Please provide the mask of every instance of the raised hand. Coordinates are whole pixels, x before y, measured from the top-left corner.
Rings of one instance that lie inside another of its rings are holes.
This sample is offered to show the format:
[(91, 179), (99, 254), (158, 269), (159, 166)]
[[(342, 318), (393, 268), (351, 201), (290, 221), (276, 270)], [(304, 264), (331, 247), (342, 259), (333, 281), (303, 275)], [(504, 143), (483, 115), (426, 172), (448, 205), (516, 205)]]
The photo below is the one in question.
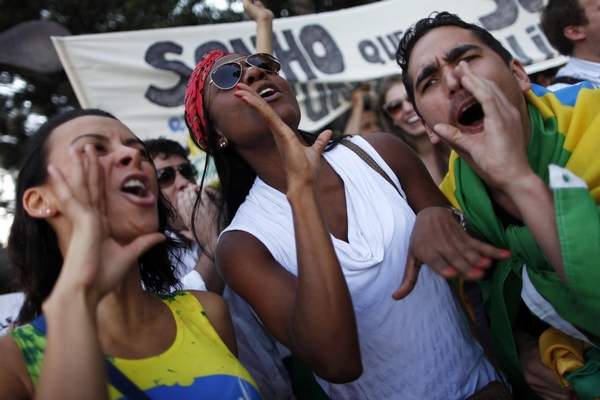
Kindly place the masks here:
[(274, 19), (274, 15), (272, 11), (265, 7), (263, 3), (259, 0), (255, 2), (256, 1), (250, 0), (242, 0), (243, 7), (246, 14), (253, 20), (258, 22), (263, 21), (271, 21)]
[(350, 101), (353, 107), (358, 107), (363, 108), (364, 106), (365, 97), (369, 96), (370, 90), (370, 85), (366, 84), (361, 84), (351, 92), (350, 97)]
[(413, 289), (416, 284), (421, 265), (425, 264), (435, 272), (447, 279), (460, 276), (467, 280), (478, 280), (483, 278), (486, 270), (491, 267), (493, 259), (504, 259), (510, 257), (510, 251), (497, 248), (474, 238), (461, 228), (451, 211), (443, 207), (432, 207), (422, 210), (418, 215), (411, 235), (405, 271), (401, 286), (391, 295), (394, 299), (399, 300), (407, 296)]
[[(177, 211), (188, 230), (179, 232), (191, 240), (197, 241), (204, 246), (211, 246), (216, 243), (217, 233), (215, 224), (217, 223), (216, 218), (218, 211), (217, 202), (218, 204), (221, 194), (216, 190), (205, 186), (200, 193), (200, 199), (195, 214), (191, 214), (198, 195), (198, 185), (190, 184), (177, 194), (177, 200), (176, 205)], [(194, 215), (195, 220), (192, 227), (192, 218)], [(195, 228), (195, 236), (191, 231)], [(211, 248), (210, 251), (215, 250)]]
[(457, 76), (461, 78), (461, 83), (481, 104), (484, 115), (484, 129), (477, 133), (466, 133), (455, 127), (445, 124), (437, 124), (433, 130), (441, 137), (461, 148), (470, 155), (480, 172), (484, 180), (490, 185), (503, 190), (516, 179), (528, 174), (532, 173), (526, 156), (527, 136), (524, 131), (521, 110), (517, 109), (495, 83), (473, 73), (467, 62), (463, 61), (456, 68)]
[(56, 197), (58, 209), (71, 223), (71, 234), (59, 279), (56, 284), (53, 293), (81, 288), (90, 295), (92, 300), (97, 302), (120, 283), (131, 268), (137, 268), (137, 261), (140, 255), (164, 239), (164, 235), (156, 232), (140, 236), (128, 244), (119, 243), (112, 238), (106, 213), (104, 178), (104, 172), (98, 160), (97, 153), (93, 146), (89, 144), (85, 146), (83, 155), (73, 148), (69, 149), (69, 154), (75, 163), (67, 178), (57, 167), (49, 165), (50, 185)]
[(306, 184), (315, 182), (317, 177), (320, 165), (320, 157), (332, 134), (332, 130), (327, 130), (321, 133), (312, 146), (305, 146), (300, 142), (296, 133), (286, 125), (272, 108), (254, 91), (246, 84), (240, 83), (235, 87), (239, 90), (234, 95), (257, 111), (270, 127), (274, 137), (285, 168), (288, 185), (288, 189), (296, 183)]
[(261, 1), (246, 0), (242, 0), (243, 6), (245, 11), (256, 23), (256, 53), (264, 53), (273, 54), (273, 31), (272, 27), (274, 16), (273, 12), (265, 7)]

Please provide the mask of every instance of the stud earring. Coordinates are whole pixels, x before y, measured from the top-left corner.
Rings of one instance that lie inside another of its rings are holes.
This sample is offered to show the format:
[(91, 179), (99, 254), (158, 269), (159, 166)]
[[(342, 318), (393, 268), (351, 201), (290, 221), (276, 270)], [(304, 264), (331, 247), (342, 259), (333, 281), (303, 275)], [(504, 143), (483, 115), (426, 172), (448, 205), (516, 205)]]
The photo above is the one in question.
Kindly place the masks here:
[(42, 214), (42, 210), (39, 210), (38, 213), (39, 214), (41, 215)]
[(219, 145), (220, 148), (224, 148), (225, 147), (225, 143), (224, 142), (220, 142)]
[(47, 215), (51, 214), (51, 209), (49, 208), (47, 209), (46, 210), (46, 214), (49, 214)]

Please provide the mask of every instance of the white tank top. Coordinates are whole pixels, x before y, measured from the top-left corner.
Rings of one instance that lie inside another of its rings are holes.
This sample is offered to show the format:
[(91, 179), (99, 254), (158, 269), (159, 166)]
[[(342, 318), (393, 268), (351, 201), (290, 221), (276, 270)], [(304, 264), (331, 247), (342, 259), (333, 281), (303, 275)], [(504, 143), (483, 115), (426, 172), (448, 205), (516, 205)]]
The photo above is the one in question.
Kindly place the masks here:
[[(345, 384), (332, 384), (319, 379), (319, 383), (333, 399), (400, 399), (405, 400), (464, 399), (496, 378), (492, 367), (471, 334), (465, 317), (455, 302), (446, 281), (425, 266), (421, 269), (417, 285), (411, 294), (401, 301), (392, 300), (391, 295), (401, 282), (404, 272), (410, 234), (416, 217), (413, 211), (394, 187), (345, 146), (338, 146), (323, 156), (344, 182), (348, 217), (348, 242), (331, 237), (349, 287), (356, 315), (363, 366), (363, 373), (359, 379)], [(246, 199), (225, 231), (238, 230), (250, 233), (263, 243), (283, 268), (297, 276), (297, 261), (291, 208), (284, 194), (270, 187), (257, 178)], [(400, 184), (396, 176), (375, 150), (362, 138), (356, 136), (350, 139), (364, 149), (385, 171), (400, 189)]]

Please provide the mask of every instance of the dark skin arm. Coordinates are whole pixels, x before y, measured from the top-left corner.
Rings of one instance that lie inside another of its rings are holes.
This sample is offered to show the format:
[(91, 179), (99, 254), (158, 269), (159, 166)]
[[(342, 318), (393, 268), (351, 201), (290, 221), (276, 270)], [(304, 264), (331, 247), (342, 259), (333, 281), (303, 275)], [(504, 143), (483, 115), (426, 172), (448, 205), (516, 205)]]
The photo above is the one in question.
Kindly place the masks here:
[(331, 133), (323, 133), (311, 147), (304, 146), (293, 131), (284, 123), (268, 104), (246, 85), (239, 84), (236, 96), (253, 108), (267, 121), (273, 134), (286, 176), (287, 188), (286, 193), (293, 215), (298, 271), (297, 277), (285, 270), (258, 239), (247, 233), (236, 231), (228, 232), (222, 235), (217, 246), (217, 265), (228, 285), (248, 302), (272, 334), (302, 360), (318, 375), (331, 382), (341, 383), (357, 379), (362, 372), (362, 367), (356, 322), (351, 297), (317, 198), (316, 183), (319, 169), (324, 161), (320, 155)]
[(361, 136), (375, 149), (397, 176), (407, 197), (407, 201), (416, 214), (427, 207), (442, 205), (449, 205), (448, 201), (435, 184), (423, 163), (416, 153), (411, 149), (401, 140), (395, 136), (385, 133), (374, 133)]
[[(339, 271), (331, 271), (331, 267), (304, 269), (297, 277), (281, 267), (264, 245), (252, 235), (239, 231), (233, 231), (223, 234), (218, 245), (218, 264), (229, 286), (248, 302), (274, 337), (282, 343), (307, 364), (314, 373), (331, 382), (344, 382), (356, 379), (362, 371), (353, 309), (348, 308), (347, 302), (351, 302), (347, 290), (340, 290), (342, 276), (332, 278), (326, 275), (334, 275)], [(322, 265), (321, 261), (316, 261), (315, 267)]]

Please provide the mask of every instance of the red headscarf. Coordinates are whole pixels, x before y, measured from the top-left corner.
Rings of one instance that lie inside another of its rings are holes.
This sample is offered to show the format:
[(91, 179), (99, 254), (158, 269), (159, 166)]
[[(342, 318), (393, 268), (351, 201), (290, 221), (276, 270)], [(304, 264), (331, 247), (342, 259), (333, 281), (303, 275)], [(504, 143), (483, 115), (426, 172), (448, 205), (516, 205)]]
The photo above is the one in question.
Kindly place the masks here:
[(189, 80), (184, 101), (185, 109), (185, 115), (186, 121), (191, 130), (190, 134), (192, 135), (198, 145), (204, 150), (206, 150), (207, 139), (206, 120), (204, 113), (203, 100), (205, 82), (212, 67), (217, 60), (223, 56), (233, 53), (226, 53), (220, 50), (214, 50), (206, 53), (201, 61), (198, 63)]

